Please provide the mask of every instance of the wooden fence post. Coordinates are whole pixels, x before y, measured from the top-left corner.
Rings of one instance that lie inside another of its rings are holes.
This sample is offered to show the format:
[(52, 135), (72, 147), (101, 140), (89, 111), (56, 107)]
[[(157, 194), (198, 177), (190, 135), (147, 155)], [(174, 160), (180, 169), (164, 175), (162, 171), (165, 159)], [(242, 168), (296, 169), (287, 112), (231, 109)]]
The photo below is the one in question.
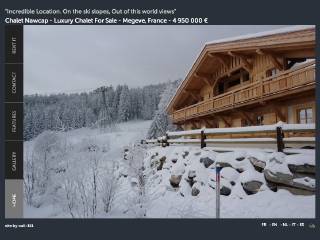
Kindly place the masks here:
[(169, 146), (169, 141), (168, 143), (169, 137), (169, 136), (166, 132), (165, 137), (166, 135), (166, 146)]
[(205, 142), (206, 136), (203, 129), (202, 131), (201, 129), (201, 148), (202, 148), (206, 147), (206, 143)]
[(284, 147), (283, 137), (284, 139), (284, 134), (281, 127), (277, 127), (276, 130), (277, 147), (278, 152), (283, 152), (285, 145)]

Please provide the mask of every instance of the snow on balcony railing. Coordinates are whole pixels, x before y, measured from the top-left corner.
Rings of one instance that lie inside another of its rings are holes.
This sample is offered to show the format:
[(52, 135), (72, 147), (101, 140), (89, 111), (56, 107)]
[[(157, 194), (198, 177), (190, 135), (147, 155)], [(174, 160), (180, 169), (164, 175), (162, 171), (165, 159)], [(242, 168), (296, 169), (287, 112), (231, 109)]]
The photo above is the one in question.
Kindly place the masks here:
[[(204, 128), (200, 129), (185, 131), (171, 132), (167, 132), (166, 135), (155, 140), (146, 140), (145, 143), (154, 143), (164, 147), (174, 144), (182, 144), (186, 145), (191, 144), (200, 144), (201, 149), (209, 144), (214, 146), (224, 144), (228, 145), (233, 148), (239, 145), (244, 146), (254, 145), (255, 147), (259, 147), (264, 144), (273, 145), (276, 147), (278, 152), (283, 152), (287, 143), (289, 146), (293, 144), (296, 146), (305, 147), (314, 147), (316, 141), (315, 137), (310, 137), (309, 133), (307, 136), (285, 136), (284, 132), (297, 133), (295, 132), (314, 132), (316, 127), (314, 123), (308, 124), (288, 124), (281, 122), (276, 123), (278, 124), (258, 126), (224, 128), (212, 128), (208, 129)], [(246, 134), (248, 133), (258, 133), (258, 136), (244, 137), (242, 136), (236, 137), (236, 134)], [(224, 138), (219, 138), (224, 134), (233, 134)], [(217, 139), (213, 137), (215, 134), (220, 135)], [(270, 133), (274, 134), (275, 137), (270, 137)], [(268, 133), (263, 137), (262, 133)], [(192, 139), (187, 137), (193, 135)]]
[(316, 129), (315, 124), (316, 123), (311, 123), (307, 124), (282, 124), (281, 126), (283, 131), (297, 131), (302, 130), (300, 131), (309, 130), (314, 130)]
[(273, 132), (275, 131), (277, 127), (281, 127), (283, 131), (298, 131), (315, 130), (315, 125), (314, 123), (304, 124), (287, 124), (282, 122), (278, 122), (277, 124), (270, 125), (254, 126), (242, 127), (220, 128), (205, 128), (193, 130), (186, 131), (168, 132), (167, 133), (168, 136), (171, 137), (185, 136), (192, 135), (200, 135), (202, 130), (205, 134), (222, 134), (241, 133), (245, 133), (266, 132)]
[(182, 131), (172, 132), (167, 132), (167, 134), (169, 137), (180, 136), (196, 135), (197, 135), (201, 134), (202, 129), (197, 129), (195, 130)]
[(311, 142), (311, 143), (315, 142), (315, 137), (292, 137), (288, 138), (283, 138), (283, 141), (288, 143), (292, 143), (297, 142), (299, 143), (304, 142), (308, 143), (306, 142)]
[(258, 142), (269, 143), (276, 143), (277, 140), (274, 138), (233, 138), (228, 138), (226, 139), (206, 139), (205, 142), (208, 143), (254, 143)]
[(181, 138), (179, 139), (168, 139), (168, 142), (171, 143), (200, 143), (200, 139), (185, 139)]

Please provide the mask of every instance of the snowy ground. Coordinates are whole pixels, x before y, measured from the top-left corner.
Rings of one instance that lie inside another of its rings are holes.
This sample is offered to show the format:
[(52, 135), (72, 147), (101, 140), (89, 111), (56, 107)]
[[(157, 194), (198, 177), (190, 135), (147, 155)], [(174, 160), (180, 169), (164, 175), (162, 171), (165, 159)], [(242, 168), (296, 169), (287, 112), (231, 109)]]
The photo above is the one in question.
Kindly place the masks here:
[[(73, 166), (68, 174), (73, 175), (80, 175), (82, 179), (86, 180), (86, 174), (90, 172), (87, 164), (88, 158), (92, 158), (82, 148), (86, 147), (91, 144), (97, 145), (102, 150), (97, 153), (100, 160), (99, 167), (99, 177), (102, 182), (107, 180), (104, 179), (105, 175), (109, 175), (110, 162), (114, 162), (117, 169), (123, 159), (124, 149), (132, 147), (133, 144), (145, 138), (146, 133), (150, 125), (151, 121), (132, 121), (130, 122), (117, 124), (109, 129), (92, 129), (86, 128), (78, 129), (66, 132), (58, 133), (64, 147), (68, 149), (61, 158), (63, 159), (63, 164), (67, 163)], [(24, 217), (47, 218), (69, 218), (71, 216), (62, 203), (62, 199), (65, 194), (59, 190), (45, 197), (34, 197), (35, 201), (40, 203), (34, 204), (37, 206), (30, 206), (30, 204), (24, 204)], [(24, 143), (25, 159), (32, 156), (36, 144), (37, 138), (35, 139)], [(55, 176), (53, 181), (58, 182), (63, 185), (62, 179), (66, 177), (60, 174), (60, 176)], [(96, 215), (93, 217), (108, 217), (108, 215), (103, 211), (98, 210)], [(121, 185), (122, 178), (116, 185)], [(25, 167), (24, 173), (30, 171)], [(86, 217), (81, 215), (77, 217)], [(100, 200), (102, 199), (98, 199), (98, 205)], [(87, 195), (91, 194), (88, 191)], [(55, 155), (53, 158), (57, 158)]]
[[(301, 154), (288, 156), (277, 153), (267, 153), (260, 150), (237, 150), (233, 152), (219, 153), (212, 148), (186, 147), (181, 146), (159, 147), (152, 147), (138, 144), (140, 140), (144, 138), (150, 124), (149, 120), (119, 124), (107, 130), (83, 128), (66, 132), (45, 134), (25, 143), (25, 180), (31, 176), (41, 180), (41, 184), (35, 185), (31, 203), (25, 202), (24, 216), (32, 218), (154, 218), (215, 218), (215, 162), (221, 162), (225, 165), (221, 173), (222, 177), (221, 184), (232, 192), (227, 196), (221, 195), (221, 218), (315, 218), (315, 195), (295, 195), (283, 188), (279, 188), (277, 192), (271, 191), (262, 172), (256, 171), (249, 157), (260, 160), (256, 164), (265, 164), (264, 168), (274, 173), (279, 172), (285, 176), (289, 177), (293, 176), (288, 168), (288, 164), (302, 164), (315, 165), (314, 150), (302, 150)], [(293, 182), (304, 185), (308, 188), (315, 188), (314, 179), (297, 174)], [(242, 185), (251, 181), (256, 181), (261, 184), (256, 193), (249, 195), (245, 192)], [(44, 156), (49, 160), (48, 175), (42, 174), (44, 168), (34, 169), (33, 160), (41, 167)], [(173, 176), (181, 176), (178, 186), (173, 187), (170, 180)], [(189, 184), (191, 178), (194, 184)], [(214, 160), (213, 164), (208, 159)]]
[[(221, 218), (315, 218), (315, 195), (308, 196), (298, 195), (294, 195), (285, 189), (280, 189), (276, 192), (271, 191), (267, 186), (262, 173), (255, 171), (251, 163), (247, 160), (249, 156), (254, 156), (267, 162), (271, 158), (279, 159), (288, 157), (275, 153), (266, 153), (258, 150), (254, 151), (238, 151), (226, 153), (218, 153), (209, 148), (203, 149), (196, 147), (173, 146), (164, 148), (160, 147), (153, 147), (149, 149), (148, 156), (145, 160), (146, 172), (148, 179), (146, 191), (148, 197), (147, 210), (146, 216), (160, 218), (215, 218), (215, 198), (216, 194), (215, 189), (215, 166), (213, 164), (207, 168), (200, 163), (199, 159), (209, 157), (220, 162), (229, 163), (234, 168), (229, 167), (225, 167), (221, 173), (222, 177), (221, 182), (222, 186), (226, 186), (232, 190), (230, 196), (221, 196)], [(250, 195), (246, 194), (241, 185), (249, 180), (254, 180), (261, 181), (263, 184), (257, 193)], [(189, 173), (196, 174), (194, 186), (201, 191), (197, 196), (191, 196), (192, 189), (187, 181)], [(173, 188), (169, 181), (171, 175), (178, 175), (182, 174), (182, 179), (178, 188)], [(161, 170), (155, 170), (153, 164), (159, 164), (159, 161), (164, 155), (166, 159)], [(314, 153), (308, 153), (297, 157), (305, 157), (305, 162), (314, 161)], [(293, 162), (297, 159), (290, 156), (287, 161)], [(238, 168), (244, 170), (241, 174), (233, 169)], [(285, 172), (287, 170), (283, 164), (283, 169), (277, 170)], [(232, 181), (236, 184), (233, 186), (229, 183)], [(271, 163), (268, 168), (272, 168)]]

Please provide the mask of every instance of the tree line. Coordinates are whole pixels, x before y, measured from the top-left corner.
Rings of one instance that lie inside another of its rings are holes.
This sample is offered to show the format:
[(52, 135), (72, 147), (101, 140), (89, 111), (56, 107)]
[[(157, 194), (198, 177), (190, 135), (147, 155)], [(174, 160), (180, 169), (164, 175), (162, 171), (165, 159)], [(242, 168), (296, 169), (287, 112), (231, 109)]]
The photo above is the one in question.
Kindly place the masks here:
[(73, 129), (84, 127), (107, 127), (117, 122), (124, 122), (135, 119), (148, 120), (153, 119), (156, 111), (162, 94), (164, 90), (170, 83), (163, 83), (136, 88), (130, 88), (126, 85), (119, 85), (116, 87), (110, 86), (102, 87), (88, 93), (61, 94), (41, 95), (36, 94), (24, 96), (24, 140), (30, 140), (45, 130), (62, 131), (67, 131)]

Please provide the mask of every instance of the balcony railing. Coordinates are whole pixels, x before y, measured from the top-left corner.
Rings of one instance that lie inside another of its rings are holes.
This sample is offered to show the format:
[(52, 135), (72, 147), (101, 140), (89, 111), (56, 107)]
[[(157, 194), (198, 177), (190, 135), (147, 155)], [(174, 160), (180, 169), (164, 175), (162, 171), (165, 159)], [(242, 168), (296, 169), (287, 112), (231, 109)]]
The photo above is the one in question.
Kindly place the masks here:
[(268, 97), (276, 97), (282, 94), (291, 94), (294, 90), (305, 87), (305, 86), (315, 84), (315, 65), (314, 61), (305, 64), (293, 70), (292, 69), (282, 72), (278, 75), (267, 78), (263, 80), (252, 83), (234, 90), (220, 95), (176, 111), (171, 116), (174, 122), (182, 121), (211, 113), (219, 112), (231, 108), (238, 107), (241, 105), (245, 105), (259, 99), (263, 100)]

